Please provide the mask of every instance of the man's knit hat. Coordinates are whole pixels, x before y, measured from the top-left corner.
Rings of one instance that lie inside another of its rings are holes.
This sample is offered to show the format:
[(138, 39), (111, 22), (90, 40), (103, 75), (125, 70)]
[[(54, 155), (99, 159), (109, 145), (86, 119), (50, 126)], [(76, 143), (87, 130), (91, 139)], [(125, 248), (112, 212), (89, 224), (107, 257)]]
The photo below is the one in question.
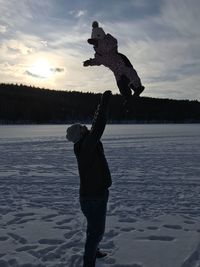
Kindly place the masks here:
[(75, 124), (74, 124), (67, 128), (67, 131), (66, 138), (70, 141), (74, 143), (78, 142), (80, 140), (81, 136), (81, 124), (77, 123)]
[(103, 39), (105, 36), (106, 35), (103, 29), (100, 27), (99, 26), (97, 21), (94, 21), (92, 24), (93, 29), (92, 30), (91, 38), (94, 39)]

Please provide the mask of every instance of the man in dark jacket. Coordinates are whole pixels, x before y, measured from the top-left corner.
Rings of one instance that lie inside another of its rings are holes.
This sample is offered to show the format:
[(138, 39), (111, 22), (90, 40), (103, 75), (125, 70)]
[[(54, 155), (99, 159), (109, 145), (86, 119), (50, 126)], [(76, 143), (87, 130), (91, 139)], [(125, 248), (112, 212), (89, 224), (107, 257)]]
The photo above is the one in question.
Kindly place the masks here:
[(91, 130), (88, 130), (87, 127), (80, 124), (74, 124), (67, 129), (67, 140), (74, 142), (74, 150), (77, 160), (80, 179), (80, 203), (82, 211), (87, 220), (87, 228), (83, 267), (94, 267), (96, 259), (107, 255), (99, 250), (98, 246), (103, 236), (105, 230), (106, 212), (109, 193), (108, 188), (112, 185), (111, 177), (107, 161), (104, 154), (103, 146), (100, 140), (104, 131), (106, 124), (109, 100), (111, 95), (111, 91), (105, 91), (102, 96), (93, 120)]

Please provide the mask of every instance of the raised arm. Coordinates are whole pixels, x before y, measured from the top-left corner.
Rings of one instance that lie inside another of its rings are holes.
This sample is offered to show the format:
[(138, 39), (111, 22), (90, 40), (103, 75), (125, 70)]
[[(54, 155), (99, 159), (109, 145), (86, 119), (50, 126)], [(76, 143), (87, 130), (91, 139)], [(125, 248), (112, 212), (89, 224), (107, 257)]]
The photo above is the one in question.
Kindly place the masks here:
[(88, 155), (92, 156), (92, 154), (102, 135), (106, 126), (108, 109), (109, 100), (111, 95), (111, 91), (105, 91), (102, 96), (101, 99), (100, 103), (98, 106), (94, 116), (91, 129), (89, 133), (84, 140), (82, 146), (81, 152), (83, 160), (83, 165), (88, 165), (91, 159), (90, 156), (88, 159)]
[(94, 57), (96, 58), (90, 58), (90, 59), (83, 62), (83, 66), (87, 67), (88, 66), (94, 66), (94, 65), (98, 66), (102, 64), (98, 57)]
[(91, 133), (90, 133), (96, 141), (100, 140), (105, 128), (107, 120), (108, 108), (110, 98), (112, 94), (111, 91), (105, 91), (102, 96), (101, 99), (100, 103), (98, 106), (94, 116), (91, 129)]

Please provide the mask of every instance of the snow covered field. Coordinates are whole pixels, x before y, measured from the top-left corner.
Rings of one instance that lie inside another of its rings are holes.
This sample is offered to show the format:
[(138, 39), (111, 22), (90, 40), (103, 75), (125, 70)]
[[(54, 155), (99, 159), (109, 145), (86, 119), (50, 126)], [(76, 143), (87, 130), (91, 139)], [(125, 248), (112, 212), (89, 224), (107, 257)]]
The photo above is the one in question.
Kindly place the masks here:
[[(191, 125), (108, 125), (103, 138), (105, 151), (111, 170), (113, 182), (110, 192), (106, 232), (101, 247), (110, 254), (105, 258), (97, 261), (97, 267), (200, 267), (200, 125)], [(81, 267), (86, 223), (79, 209), (78, 194), (79, 181), (76, 161), (73, 152), (72, 144), (67, 142), (65, 138), (66, 125), (28, 126), (0, 126), (0, 267)]]

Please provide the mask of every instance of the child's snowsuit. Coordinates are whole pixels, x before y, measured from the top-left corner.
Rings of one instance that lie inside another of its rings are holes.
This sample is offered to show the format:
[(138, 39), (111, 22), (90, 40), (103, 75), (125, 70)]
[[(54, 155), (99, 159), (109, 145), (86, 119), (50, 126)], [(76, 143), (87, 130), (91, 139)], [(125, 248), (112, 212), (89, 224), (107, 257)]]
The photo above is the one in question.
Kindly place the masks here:
[(134, 92), (134, 95), (139, 96), (144, 89), (141, 83), (141, 81), (136, 71), (133, 67), (128, 58), (124, 55), (118, 52), (118, 48), (117, 41), (113, 36), (109, 34), (105, 34), (102, 28), (97, 27), (93, 27), (92, 38), (88, 39), (88, 43), (94, 45), (95, 57), (85, 61), (83, 66), (103, 65), (109, 68), (114, 73), (119, 90), (126, 100), (130, 99), (131, 93), (131, 88)]

